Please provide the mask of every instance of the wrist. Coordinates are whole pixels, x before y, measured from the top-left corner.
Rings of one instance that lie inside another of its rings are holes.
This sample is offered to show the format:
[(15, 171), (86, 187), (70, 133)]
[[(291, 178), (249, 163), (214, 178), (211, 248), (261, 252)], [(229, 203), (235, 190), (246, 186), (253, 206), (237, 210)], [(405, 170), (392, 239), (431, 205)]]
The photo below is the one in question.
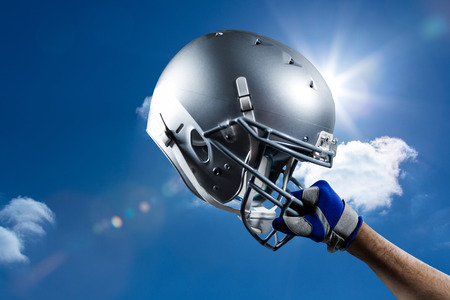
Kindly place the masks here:
[(362, 222), (362, 223), (352, 242), (349, 244), (346, 250), (348, 252), (352, 255), (358, 258), (363, 260), (364, 253), (365, 254), (366, 254), (370, 247), (369, 244), (373, 243), (372, 230), (365, 222)]
[(353, 232), (352, 233), (347, 240), (345, 245), (344, 246), (344, 250), (346, 250), (352, 243), (356, 237), (358, 233), (364, 222), (362, 217), (360, 215), (358, 218), (358, 222), (357, 226)]

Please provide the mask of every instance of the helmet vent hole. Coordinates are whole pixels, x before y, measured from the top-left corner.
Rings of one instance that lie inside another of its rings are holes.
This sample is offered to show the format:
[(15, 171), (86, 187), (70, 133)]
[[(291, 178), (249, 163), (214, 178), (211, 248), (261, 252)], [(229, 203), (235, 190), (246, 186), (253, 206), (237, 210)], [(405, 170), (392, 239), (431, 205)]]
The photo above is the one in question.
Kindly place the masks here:
[(184, 125), (185, 124), (181, 123), (176, 130), (176, 134), (179, 134), (184, 127)]
[(316, 89), (316, 86), (314, 81), (312, 79), (309, 84), (309, 87), (313, 89)]
[(198, 132), (198, 131), (194, 129), (194, 130), (191, 131), (191, 145), (195, 154), (200, 161), (204, 163), (208, 162), (209, 160), (209, 153), (208, 146), (206, 142), (203, 138)]

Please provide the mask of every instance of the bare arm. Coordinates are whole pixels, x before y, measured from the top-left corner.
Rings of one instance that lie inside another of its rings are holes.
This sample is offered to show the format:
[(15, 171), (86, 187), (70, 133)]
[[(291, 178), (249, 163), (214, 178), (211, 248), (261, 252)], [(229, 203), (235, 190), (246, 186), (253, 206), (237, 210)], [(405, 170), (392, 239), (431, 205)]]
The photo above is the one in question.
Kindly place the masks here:
[(308, 237), (317, 242), (321, 241), (327, 244), (328, 251), (345, 250), (368, 265), (398, 299), (446, 299), (450, 300), (450, 277), (426, 264), (402, 250), (385, 239), (364, 223), (354, 210), (339, 197), (326, 181), (318, 181), (311, 187), (298, 192), (295, 196), (301, 198), (302, 202), (312, 208), (311, 212), (303, 217), (291, 216), (287, 214), (274, 220), (273, 228), (287, 234)]
[(364, 222), (358, 233), (353, 241), (347, 249), (349, 253), (366, 263), (376, 274), (398, 299), (450, 299), (450, 276), (443, 273), (426, 264), (402, 250), (381, 236), (366, 224)]

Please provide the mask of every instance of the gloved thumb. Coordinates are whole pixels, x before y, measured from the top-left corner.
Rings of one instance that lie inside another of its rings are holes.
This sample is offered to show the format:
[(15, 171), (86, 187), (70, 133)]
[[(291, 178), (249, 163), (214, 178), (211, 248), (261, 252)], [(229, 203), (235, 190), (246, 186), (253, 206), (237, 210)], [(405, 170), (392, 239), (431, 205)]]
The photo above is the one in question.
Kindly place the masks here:
[(287, 226), (284, 221), (282, 217), (277, 217), (279, 218), (274, 219), (272, 223), (272, 225), (275, 230), (279, 231), (288, 235), (295, 235)]

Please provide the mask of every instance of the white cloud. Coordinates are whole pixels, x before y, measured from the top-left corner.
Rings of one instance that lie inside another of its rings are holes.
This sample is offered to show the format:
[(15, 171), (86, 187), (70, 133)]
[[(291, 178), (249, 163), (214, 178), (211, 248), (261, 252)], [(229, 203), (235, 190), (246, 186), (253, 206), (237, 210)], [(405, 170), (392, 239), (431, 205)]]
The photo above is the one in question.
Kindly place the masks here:
[(309, 186), (318, 180), (322, 179), (328, 181), (333, 188), (342, 198), (351, 203), (354, 207), (367, 211), (373, 210), (377, 208), (385, 208), (390, 207), (393, 195), (402, 195), (402, 189), (398, 181), (399, 176), (402, 176), (400, 164), (406, 160), (417, 158), (417, 152), (406, 144), (403, 140), (397, 138), (385, 137), (380, 137), (369, 143), (365, 143), (358, 141), (353, 141), (338, 146), (337, 154), (334, 160), (333, 168), (329, 169), (308, 163), (303, 163), (300, 167), (295, 170), (294, 176), (304, 179), (305, 186)]
[(15, 233), (5, 228), (0, 227), (0, 263), (11, 262), (25, 262), (28, 260), (26, 256), (22, 254), (23, 246), (22, 242)]
[(54, 213), (45, 204), (26, 197), (19, 197), (14, 199), (0, 211), (0, 221), (2, 226), (0, 226), (0, 263), (24, 262), (28, 260), (23, 253), (25, 242), (30, 239), (42, 237), (46, 234), (43, 226), (46, 223), (54, 224)]
[(136, 113), (142, 118), (146, 120), (147, 120), (150, 107), (150, 103), (152, 98), (151, 96), (147, 96), (144, 100), (141, 106), (137, 108), (136, 109)]

